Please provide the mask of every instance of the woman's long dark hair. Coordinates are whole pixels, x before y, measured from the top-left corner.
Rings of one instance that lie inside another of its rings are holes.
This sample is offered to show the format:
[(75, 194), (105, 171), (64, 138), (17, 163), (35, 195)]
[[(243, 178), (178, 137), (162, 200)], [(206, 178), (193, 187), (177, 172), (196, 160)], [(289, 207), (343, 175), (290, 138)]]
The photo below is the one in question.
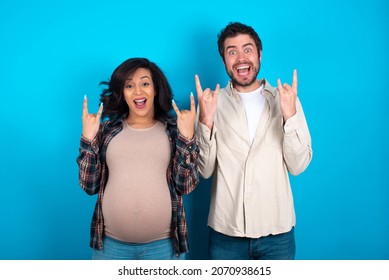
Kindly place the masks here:
[(129, 108), (124, 97), (123, 91), (125, 82), (126, 79), (135, 72), (138, 68), (142, 68), (150, 70), (156, 95), (154, 99), (154, 119), (159, 120), (165, 120), (170, 116), (169, 112), (172, 108), (172, 104), (173, 94), (169, 83), (166, 77), (160, 68), (154, 63), (145, 58), (130, 58), (118, 66), (111, 75), (110, 81), (104, 81), (99, 84), (104, 85), (108, 87), (102, 91), (100, 100), (103, 104), (102, 118), (116, 119), (129, 116)]

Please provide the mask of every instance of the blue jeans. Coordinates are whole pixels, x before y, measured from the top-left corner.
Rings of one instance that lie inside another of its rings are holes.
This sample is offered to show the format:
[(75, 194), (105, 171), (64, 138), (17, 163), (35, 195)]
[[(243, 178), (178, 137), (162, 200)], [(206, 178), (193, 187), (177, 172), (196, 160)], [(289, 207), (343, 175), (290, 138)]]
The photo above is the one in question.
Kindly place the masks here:
[(294, 228), (290, 231), (285, 233), (257, 238), (253, 238), (233, 237), (222, 234), (210, 228), (209, 239), (209, 258), (215, 260), (293, 260), (295, 257), (295, 253), (296, 249), (295, 245)]
[(148, 243), (129, 243), (121, 241), (105, 236), (103, 239), (103, 243), (104, 245), (102, 250), (93, 249), (92, 258), (94, 260), (175, 260), (184, 259), (185, 255), (176, 256), (174, 253), (173, 240), (172, 238), (159, 240)]

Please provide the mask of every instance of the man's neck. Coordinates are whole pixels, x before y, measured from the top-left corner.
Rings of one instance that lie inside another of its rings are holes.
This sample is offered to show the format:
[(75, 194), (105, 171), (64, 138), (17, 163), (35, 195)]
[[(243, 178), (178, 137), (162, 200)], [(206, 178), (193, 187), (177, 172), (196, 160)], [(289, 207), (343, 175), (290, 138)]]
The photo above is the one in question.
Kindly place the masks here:
[(263, 82), (259, 80), (255, 80), (254, 82), (249, 85), (244, 86), (238, 85), (233, 84), (233, 86), (238, 92), (243, 93), (252, 92), (260, 88), (263, 83)]

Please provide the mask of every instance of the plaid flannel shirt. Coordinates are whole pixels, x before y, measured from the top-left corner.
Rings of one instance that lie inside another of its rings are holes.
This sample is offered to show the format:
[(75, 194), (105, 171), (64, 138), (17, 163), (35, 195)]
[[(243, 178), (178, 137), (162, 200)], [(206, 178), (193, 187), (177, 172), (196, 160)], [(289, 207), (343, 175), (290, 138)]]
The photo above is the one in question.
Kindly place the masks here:
[[(171, 197), (172, 207), (172, 218), (171, 227), (174, 238), (174, 250), (177, 255), (188, 251), (188, 234), (182, 195), (190, 193), (197, 185), (199, 181), (198, 168), (198, 159), (199, 149), (196, 143), (195, 139), (188, 140), (179, 133), (175, 120), (169, 119), (164, 122), (171, 147), (171, 160), (167, 172), (167, 178)], [(77, 162), (79, 167), (79, 183), (81, 187), (87, 194), (91, 195), (98, 194), (91, 224), (91, 232), (90, 247), (97, 249), (103, 249), (103, 243), (104, 222), (102, 210), (102, 201), (104, 196), (104, 192), (108, 176), (108, 169), (106, 161), (106, 153), (109, 141), (123, 129), (123, 119), (106, 121), (102, 123), (95, 138), (91, 141), (81, 136), (79, 154), (77, 158)]]

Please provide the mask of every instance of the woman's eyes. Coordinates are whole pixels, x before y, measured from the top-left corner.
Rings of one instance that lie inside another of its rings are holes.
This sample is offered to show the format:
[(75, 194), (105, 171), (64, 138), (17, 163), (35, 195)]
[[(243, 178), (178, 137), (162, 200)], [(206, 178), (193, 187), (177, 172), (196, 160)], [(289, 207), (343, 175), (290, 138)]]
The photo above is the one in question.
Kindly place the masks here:
[[(143, 82), (145, 83), (141, 83), (142, 88), (143, 87), (147, 87), (150, 86), (150, 82)], [(132, 84), (128, 84), (124, 86), (126, 87), (124, 88), (130, 89), (134, 88), (134, 85)]]

